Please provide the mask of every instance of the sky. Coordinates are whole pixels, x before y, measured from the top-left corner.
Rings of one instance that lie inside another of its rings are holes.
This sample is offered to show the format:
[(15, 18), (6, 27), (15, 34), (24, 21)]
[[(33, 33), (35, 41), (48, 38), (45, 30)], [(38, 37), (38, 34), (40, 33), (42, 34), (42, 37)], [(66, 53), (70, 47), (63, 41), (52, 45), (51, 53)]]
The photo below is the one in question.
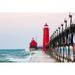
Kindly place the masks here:
[[(13, 49), (17, 48), (15, 49), (23, 48), (21, 49), (25, 48), (24, 49), (29, 47), (29, 44), (33, 37), (34, 37), (34, 38), (38, 43), (39, 46), (42, 46), (43, 40), (43, 29), (45, 24), (47, 23), (49, 26), (49, 35), (51, 36), (54, 31), (58, 28), (58, 25), (59, 27), (61, 23), (65, 23), (64, 22), (65, 17), (69, 22), (68, 14), (70, 13), (39, 13), (33, 12), (35, 13), (31, 12), (31, 13), (29, 12), (27, 13), (0, 13), (0, 49)], [(73, 17), (73, 19), (74, 21), (75, 13), (72, 13)]]
[(73, 13), (73, 18), (75, 17), (75, 13), (74, 15), (75, 10), (74, 6), (75, 4), (74, 0), (61, 0), (63, 1), (59, 0), (0, 0), (0, 49), (21, 48), (28, 48), (29, 46), (29, 44), (33, 36), (34, 37), (36, 41), (37, 39), (38, 45), (42, 45), (43, 33), (43, 27), (45, 24), (46, 22), (49, 25), (50, 37), (51, 35), (58, 27), (62, 23), (63, 23), (64, 18), (67, 18), (68, 20), (68, 16), (69, 12), (73, 12), (72, 15)]

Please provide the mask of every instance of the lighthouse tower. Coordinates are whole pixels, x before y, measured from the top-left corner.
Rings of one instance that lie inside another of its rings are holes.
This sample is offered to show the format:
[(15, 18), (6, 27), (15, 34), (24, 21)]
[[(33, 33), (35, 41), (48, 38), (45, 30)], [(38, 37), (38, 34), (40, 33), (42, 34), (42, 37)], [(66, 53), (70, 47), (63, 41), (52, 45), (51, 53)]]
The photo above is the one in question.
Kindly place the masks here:
[(49, 41), (49, 29), (47, 23), (44, 25), (43, 32), (43, 52), (46, 52), (46, 46)]

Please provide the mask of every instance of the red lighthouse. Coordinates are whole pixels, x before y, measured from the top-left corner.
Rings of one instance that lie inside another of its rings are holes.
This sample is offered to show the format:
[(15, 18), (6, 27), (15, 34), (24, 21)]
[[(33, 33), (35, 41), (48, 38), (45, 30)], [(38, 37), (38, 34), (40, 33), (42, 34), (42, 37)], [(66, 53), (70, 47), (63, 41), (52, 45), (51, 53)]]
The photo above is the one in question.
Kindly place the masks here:
[(47, 51), (46, 50), (46, 46), (49, 41), (49, 29), (47, 23), (44, 25), (43, 34), (43, 52)]
[(37, 43), (34, 39), (33, 37), (30, 43), (30, 47), (29, 45), (30, 50), (36, 50), (37, 48)]

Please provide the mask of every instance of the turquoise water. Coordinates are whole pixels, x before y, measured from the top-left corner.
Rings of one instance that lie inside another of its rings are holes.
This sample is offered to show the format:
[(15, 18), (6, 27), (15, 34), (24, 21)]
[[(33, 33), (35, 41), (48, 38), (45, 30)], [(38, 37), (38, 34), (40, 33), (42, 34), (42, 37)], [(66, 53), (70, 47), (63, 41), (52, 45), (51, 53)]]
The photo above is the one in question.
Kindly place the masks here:
[(25, 59), (30, 56), (30, 54), (27, 50), (26, 52), (25, 49), (0, 49), (0, 62), (25, 62)]

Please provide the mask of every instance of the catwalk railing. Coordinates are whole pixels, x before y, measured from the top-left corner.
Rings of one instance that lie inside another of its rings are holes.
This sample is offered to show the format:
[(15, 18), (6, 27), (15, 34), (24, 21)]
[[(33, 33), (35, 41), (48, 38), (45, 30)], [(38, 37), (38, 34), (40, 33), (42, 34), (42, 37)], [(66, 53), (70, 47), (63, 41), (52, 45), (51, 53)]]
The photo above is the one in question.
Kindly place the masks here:
[(61, 24), (61, 33), (60, 31), (60, 27), (58, 27), (58, 29), (54, 32), (50, 38), (50, 40), (48, 44), (46, 46), (46, 53), (50, 54), (50, 55), (56, 59), (57, 61), (62, 62), (74, 62), (75, 60), (75, 24), (72, 23), (72, 15), (69, 15), (70, 20), (70, 24), (67, 28), (67, 20), (64, 20), (65, 24), (65, 29), (63, 29), (63, 24)]

